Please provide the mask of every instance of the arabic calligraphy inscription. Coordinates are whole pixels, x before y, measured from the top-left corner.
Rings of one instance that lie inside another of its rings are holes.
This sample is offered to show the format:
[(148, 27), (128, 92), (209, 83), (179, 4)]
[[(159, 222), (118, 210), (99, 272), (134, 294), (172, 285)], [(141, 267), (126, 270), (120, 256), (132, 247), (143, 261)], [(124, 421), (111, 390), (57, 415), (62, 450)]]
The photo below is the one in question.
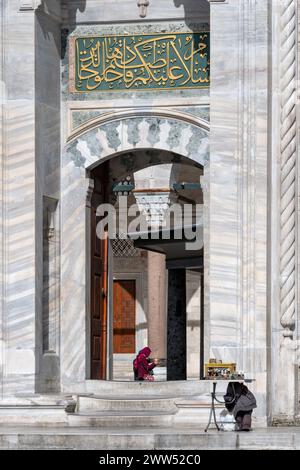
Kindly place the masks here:
[(180, 33), (122, 36), (111, 36), (76, 38), (75, 43), (75, 69), (74, 92), (109, 91), (166, 89), (191, 88), (205, 88), (209, 86), (210, 66), (209, 43), (209, 32), (200, 32), (198, 33)]

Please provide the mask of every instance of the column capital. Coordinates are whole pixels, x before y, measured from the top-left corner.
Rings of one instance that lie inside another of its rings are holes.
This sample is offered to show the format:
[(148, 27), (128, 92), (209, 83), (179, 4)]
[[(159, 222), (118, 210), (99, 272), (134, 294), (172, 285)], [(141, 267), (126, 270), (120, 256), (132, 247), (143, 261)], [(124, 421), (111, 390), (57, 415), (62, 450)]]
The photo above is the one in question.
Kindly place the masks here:
[(150, 226), (154, 229), (159, 229), (163, 225), (167, 212), (171, 205), (175, 204), (178, 200), (178, 196), (173, 190), (169, 189), (158, 189), (154, 190), (132, 190), (141, 213), (145, 215), (147, 223)]

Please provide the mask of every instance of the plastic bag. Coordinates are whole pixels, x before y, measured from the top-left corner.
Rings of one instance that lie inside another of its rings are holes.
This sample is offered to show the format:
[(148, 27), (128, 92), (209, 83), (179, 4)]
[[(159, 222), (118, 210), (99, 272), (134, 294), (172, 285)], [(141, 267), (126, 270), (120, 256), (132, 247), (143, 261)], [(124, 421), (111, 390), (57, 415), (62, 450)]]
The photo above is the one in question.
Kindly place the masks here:
[(236, 423), (233, 414), (229, 413), (225, 408), (220, 414), (220, 424), (219, 426), (222, 431), (234, 431), (236, 426)]

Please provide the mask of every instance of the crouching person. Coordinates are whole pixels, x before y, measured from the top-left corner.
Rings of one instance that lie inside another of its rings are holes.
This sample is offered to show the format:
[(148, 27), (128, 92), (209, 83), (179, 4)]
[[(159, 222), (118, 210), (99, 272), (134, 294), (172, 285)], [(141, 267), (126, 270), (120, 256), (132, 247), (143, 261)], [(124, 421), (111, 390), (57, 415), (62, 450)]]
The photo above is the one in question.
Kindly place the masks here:
[(157, 366), (157, 361), (155, 358), (153, 362), (149, 362), (149, 357), (151, 353), (151, 350), (148, 346), (140, 350), (133, 362), (134, 380), (142, 381), (146, 380), (147, 381), (154, 381), (154, 377), (151, 373), (153, 369)]
[(242, 383), (234, 382), (229, 382), (227, 389), (225, 397), (224, 395), (225, 406), (228, 410), (233, 413), (235, 419), (237, 424), (237, 431), (251, 431), (252, 415), (253, 409), (257, 407), (256, 400), (252, 392)]

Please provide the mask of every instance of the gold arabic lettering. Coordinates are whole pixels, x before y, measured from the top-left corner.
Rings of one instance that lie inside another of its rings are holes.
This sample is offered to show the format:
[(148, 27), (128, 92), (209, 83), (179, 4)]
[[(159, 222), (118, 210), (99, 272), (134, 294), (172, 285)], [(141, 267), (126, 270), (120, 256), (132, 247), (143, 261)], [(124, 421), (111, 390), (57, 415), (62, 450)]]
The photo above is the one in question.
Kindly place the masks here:
[(209, 35), (200, 33), (187, 35), (182, 33), (142, 36), (116, 36), (97, 38), (77, 38), (76, 43), (76, 90), (81, 91), (121, 89), (141, 89), (167, 87), (186, 87), (201, 86), (209, 84)]

